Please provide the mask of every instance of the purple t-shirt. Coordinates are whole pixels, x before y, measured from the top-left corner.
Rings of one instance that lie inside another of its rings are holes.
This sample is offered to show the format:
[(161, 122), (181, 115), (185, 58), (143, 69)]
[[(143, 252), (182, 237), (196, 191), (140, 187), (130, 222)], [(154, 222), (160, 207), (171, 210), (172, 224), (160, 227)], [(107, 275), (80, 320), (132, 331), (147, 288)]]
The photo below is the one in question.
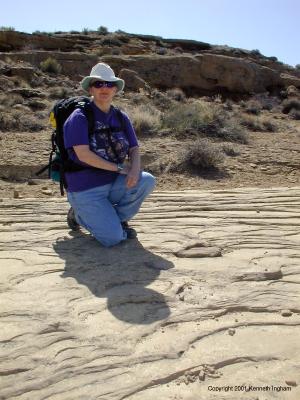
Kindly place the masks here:
[[(89, 138), (88, 131), (88, 122), (83, 112), (78, 108), (69, 116), (64, 125), (64, 143), (71, 159), (81, 165), (86, 165), (79, 161), (73, 149), (73, 146), (80, 145), (89, 145), (90, 149), (102, 158), (116, 163), (124, 160), (116, 159), (115, 153), (111, 151), (107, 135), (102, 128), (111, 127), (120, 127), (120, 122), (115, 110), (112, 107), (108, 113), (102, 112), (93, 102), (91, 103), (94, 115), (95, 127), (94, 132)], [(67, 190), (70, 192), (84, 191), (96, 187), (111, 183), (116, 179), (119, 173), (102, 169), (88, 168), (83, 170), (74, 172), (68, 172), (65, 174), (66, 180), (68, 186)], [(127, 155), (130, 148), (138, 146), (137, 138), (133, 127), (127, 115), (121, 110), (123, 116), (125, 131), (115, 132), (111, 133), (111, 139), (118, 149), (118, 153), (124, 158)]]

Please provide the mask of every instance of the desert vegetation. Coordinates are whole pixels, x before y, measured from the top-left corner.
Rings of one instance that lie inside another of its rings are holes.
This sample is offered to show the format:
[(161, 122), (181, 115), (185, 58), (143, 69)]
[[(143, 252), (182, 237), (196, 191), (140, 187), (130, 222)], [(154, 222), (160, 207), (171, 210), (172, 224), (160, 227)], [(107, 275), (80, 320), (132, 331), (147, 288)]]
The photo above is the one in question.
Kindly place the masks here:
[[(242, 162), (255, 158), (247, 172), (262, 170), (268, 171), (268, 157), (264, 154), (270, 143), (274, 145), (278, 137), (285, 132), (293, 133), (300, 116), (299, 90), (296, 86), (282, 87), (276, 92), (248, 93), (240, 94), (213, 90), (204, 93), (190, 90), (183, 85), (179, 88), (177, 80), (173, 87), (148, 83), (147, 73), (143, 76), (133, 69), (138, 81), (145, 82), (144, 86), (134, 88), (126, 86), (125, 92), (116, 97), (115, 104), (128, 113), (141, 143), (145, 168), (155, 173), (163, 183), (167, 180), (174, 183), (181, 179), (190, 183), (195, 179), (205, 176), (212, 180), (225, 182), (226, 177), (238, 177), (242, 168)], [(53, 33), (35, 32), (35, 40), (25, 43), (21, 49), (23, 53), (30, 54), (30, 58), (16, 63), (15, 55), (6, 54), (0, 61), (1, 76), (0, 105), (0, 139), (5, 134), (15, 135), (19, 134), (43, 144), (47, 160), (50, 143), (51, 128), (48, 122), (49, 111), (57, 100), (68, 97), (85, 94), (79, 87), (80, 76), (83, 72), (65, 75), (65, 71), (70, 67), (70, 63), (64, 63), (64, 55), (47, 53), (40, 58), (42, 51), (35, 55), (37, 49), (41, 50), (38, 36), (45, 35), (41, 40), (45, 42), (49, 40), (74, 41), (73, 47), (66, 52), (76, 51), (76, 59), (82, 56), (83, 61), (87, 55), (100, 59), (107, 57), (122, 63), (131, 54), (153, 55), (154, 59), (158, 57), (187, 55), (192, 53), (197, 59), (200, 49), (218, 50), (222, 54), (229, 56), (245, 57), (249, 55), (263, 61), (278, 62), (266, 58), (256, 51), (248, 52), (220, 46), (216, 47), (184, 41), (167, 42), (158, 36), (128, 34), (122, 31), (110, 32), (103, 25), (95, 30), (84, 28), (80, 31), (63, 32), (57, 31)], [(255, 157), (250, 156), (258, 140), (264, 144)], [(291, 166), (290, 174), (294, 173)], [(121, 71), (116, 69), (117, 75)]]
[(40, 67), (43, 72), (58, 74), (60, 73), (62, 68), (60, 64), (57, 61), (57, 60), (51, 57), (50, 57), (40, 63)]

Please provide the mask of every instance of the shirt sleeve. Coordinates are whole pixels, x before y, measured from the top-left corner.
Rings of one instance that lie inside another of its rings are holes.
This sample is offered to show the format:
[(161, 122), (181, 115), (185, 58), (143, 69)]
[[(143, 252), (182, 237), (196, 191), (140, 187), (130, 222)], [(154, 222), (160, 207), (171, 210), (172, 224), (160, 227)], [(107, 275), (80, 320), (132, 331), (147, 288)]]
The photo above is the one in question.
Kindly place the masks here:
[(129, 144), (129, 148), (131, 148), (139, 146), (138, 140), (133, 126), (128, 116), (125, 112), (122, 111), (122, 114), (124, 118), (126, 131), (127, 136)]
[(64, 125), (64, 139), (65, 149), (69, 149), (77, 145), (89, 145), (88, 128), (88, 123), (87, 119), (83, 113), (80, 109), (77, 109), (69, 116)]

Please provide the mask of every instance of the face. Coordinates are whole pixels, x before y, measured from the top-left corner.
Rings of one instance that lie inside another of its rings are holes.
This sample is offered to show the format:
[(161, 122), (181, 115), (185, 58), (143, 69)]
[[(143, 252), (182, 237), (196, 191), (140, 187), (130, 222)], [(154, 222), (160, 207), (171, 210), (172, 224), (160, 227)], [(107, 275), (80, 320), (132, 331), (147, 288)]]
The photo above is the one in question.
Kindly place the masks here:
[(106, 86), (100, 87), (94, 87), (93, 82), (89, 88), (89, 94), (94, 97), (94, 101), (97, 103), (104, 104), (109, 104), (111, 103), (113, 98), (117, 92), (117, 87), (115, 86), (111, 87), (104, 85)]

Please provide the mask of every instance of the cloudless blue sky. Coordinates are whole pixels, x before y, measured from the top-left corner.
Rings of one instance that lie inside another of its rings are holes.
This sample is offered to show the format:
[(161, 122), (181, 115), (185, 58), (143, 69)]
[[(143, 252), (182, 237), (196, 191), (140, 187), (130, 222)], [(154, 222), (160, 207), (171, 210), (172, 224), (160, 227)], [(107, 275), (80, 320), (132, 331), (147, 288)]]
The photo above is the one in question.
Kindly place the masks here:
[(257, 49), (266, 56), (276, 56), (278, 60), (291, 65), (300, 64), (300, 0), (126, 0), (50, 0), (38, 2), (37, 0), (0, 0), (1, 7), (0, 26), (12, 26), (16, 30), (30, 33), (36, 30), (51, 32), (59, 30), (63, 31), (78, 30), (85, 28), (95, 30), (100, 26), (105, 26), (110, 31), (122, 30), (131, 33), (148, 34), (161, 36), (165, 38), (177, 38), (192, 39), (220, 45), (226, 45), (250, 50)]

